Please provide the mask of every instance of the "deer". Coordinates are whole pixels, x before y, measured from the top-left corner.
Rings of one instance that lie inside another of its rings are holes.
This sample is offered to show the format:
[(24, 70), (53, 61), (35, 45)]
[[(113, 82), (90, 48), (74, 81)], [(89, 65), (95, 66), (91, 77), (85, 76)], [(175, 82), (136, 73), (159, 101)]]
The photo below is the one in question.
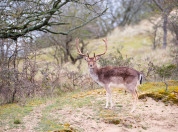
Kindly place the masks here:
[(87, 61), (88, 65), (89, 72), (92, 79), (101, 86), (105, 88), (106, 92), (106, 104), (105, 109), (108, 109), (109, 105), (109, 101), (110, 103), (110, 109), (114, 108), (113, 107), (111, 86), (112, 87), (124, 88), (126, 90), (130, 92), (133, 98), (133, 106), (131, 111), (129, 112), (131, 113), (135, 111), (138, 98), (138, 96), (137, 87), (141, 85), (142, 81), (142, 74), (138, 71), (132, 68), (126, 67), (107, 66), (99, 68), (96, 63), (100, 58), (103, 55), (107, 52), (107, 38), (103, 40), (105, 44), (105, 50), (103, 53), (99, 54), (96, 55), (95, 52), (93, 57), (89, 57), (89, 54), (83, 54), (80, 49), (79, 46), (79, 38), (76, 38), (76, 47), (78, 54), (84, 58)]

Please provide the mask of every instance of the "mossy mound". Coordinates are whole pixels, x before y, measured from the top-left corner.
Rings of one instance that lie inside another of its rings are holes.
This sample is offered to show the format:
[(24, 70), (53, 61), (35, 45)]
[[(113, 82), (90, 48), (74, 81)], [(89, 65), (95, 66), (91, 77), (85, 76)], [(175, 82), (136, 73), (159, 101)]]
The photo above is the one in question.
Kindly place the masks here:
[(145, 99), (146, 97), (150, 97), (156, 101), (161, 101), (165, 103), (166, 104), (171, 103), (169, 104), (174, 104), (178, 105), (178, 82), (177, 80), (173, 80), (171, 81), (167, 81), (168, 87), (166, 92), (165, 89), (165, 83), (163, 82), (150, 83), (146, 83), (142, 84), (139, 88), (141, 94), (139, 95), (139, 99)]
[(178, 105), (178, 100), (177, 96), (178, 98), (178, 93), (176, 92), (158, 92), (154, 93), (156, 92), (152, 92), (150, 93), (146, 93), (139, 95), (139, 97), (137, 98), (141, 99), (145, 99), (146, 97), (150, 97), (156, 101), (161, 101), (167, 104), (167, 103), (174, 104)]
[(56, 130), (53, 132), (78, 132), (78, 130), (73, 128), (74, 127), (67, 127), (69, 128), (65, 128), (60, 130)]
[(67, 130), (63, 129), (65, 130), (58, 130), (53, 132), (75, 132), (71, 130)]

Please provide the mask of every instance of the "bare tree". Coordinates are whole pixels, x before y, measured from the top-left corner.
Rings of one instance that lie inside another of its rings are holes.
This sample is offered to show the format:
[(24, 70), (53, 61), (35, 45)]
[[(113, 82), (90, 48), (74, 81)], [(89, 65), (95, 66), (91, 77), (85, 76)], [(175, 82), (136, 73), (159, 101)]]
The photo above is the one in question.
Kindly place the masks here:
[[(83, 7), (93, 7), (97, 3), (93, 2), (93, 3), (89, 1), (90, 2), (84, 1), (80, 2), (77, 0), (47, 0), (49, 1), (42, 0), (44, 1), (38, 0), (33, 1), (31, 0), (20, 1), (12, 0), (2, 0), (0, 3), (0, 38), (10, 38), (16, 40), (20, 37), (31, 37), (28, 33), (35, 31), (50, 32), (50, 33), (67, 35), (68, 34), (72, 31), (77, 29), (87, 24), (98, 17), (102, 15), (106, 12), (106, 8), (101, 11), (97, 11), (97, 12), (91, 8), (89, 9), (87, 14), (82, 14), (88, 16), (88, 18), (79, 25), (75, 25), (70, 28), (70, 29), (63, 31), (56, 32), (51, 30), (50, 27), (56, 25), (61, 26), (68, 25), (69, 23), (65, 21), (68, 16), (64, 16), (64, 9), (72, 3), (75, 4), (80, 7), (85, 6)], [(60, 16), (60, 20), (58, 21), (57, 22), (55, 18), (56, 16)], [(73, 17), (73, 19), (77, 19), (81, 17), (79, 16), (75, 16), (77, 17)]]
[(178, 22), (177, 24), (178, 18), (178, 11), (176, 8), (175, 12), (174, 10), (172, 14), (170, 14), (169, 18), (170, 22), (169, 27), (170, 31), (175, 35), (175, 38), (173, 40), (176, 46), (178, 45)]
[[(51, 54), (55, 59), (58, 65), (60, 61), (62, 65), (64, 63), (65, 63), (69, 61), (69, 57), (70, 59), (70, 60), (74, 65), (78, 60), (82, 59), (82, 57), (78, 55), (77, 56), (73, 53), (74, 47), (73, 43), (72, 42), (74, 38), (72, 37), (74, 36), (66, 35), (67, 36), (63, 37), (62, 41), (60, 37), (53, 36), (49, 36), (50, 42), (51, 40), (51, 45), (53, 45), (55, 52)], [(84, 49), (84, 47), (86, 47), (88, 43), (85, 43), (84, 40), (80, 40), (82, 45), (81, 48), (82, 52)]]
[(163, 43), (162, 47), (165, 49), (167, 46), (167, 31), (168, 21), (168, 17), (170, 13), (176, 6), (177, 1), (175, 0), (153, 0), (153, 1), (158, 8), (161, 12), (163, 21), (163, 26), (162, 26), (164, 34), (163, 32)]
[(144, 18), (147, 17), (146, 13), (151, 11), (152, 9), (148, 6), (148, 2), (150, 1), (144, 0), (106, 0), (106, 2), (104, 4), (106, 3), (108, 7), (108, 9), (105, 15), (104, 16), (99, 18), (99, 22), (98, 22), (100, 27), (100, 31), (103, 32), (104, 35), (111, 31), (116, 27), (119, 26), (123, 26), (131, 24), (134, 24), (138, 22)]

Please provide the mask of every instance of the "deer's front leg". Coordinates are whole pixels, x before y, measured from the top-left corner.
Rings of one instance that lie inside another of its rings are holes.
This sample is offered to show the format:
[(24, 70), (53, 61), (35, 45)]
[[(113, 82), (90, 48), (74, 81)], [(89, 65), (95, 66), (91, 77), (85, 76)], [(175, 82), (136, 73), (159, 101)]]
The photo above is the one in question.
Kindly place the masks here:
[(109, 86), (105, 86), (106, 94), (106, 104), (105, 108), (107, 109), (109, 105), (109, 101), (111, 106), (110, 108), (112, 109), (113, 105), (112, 101), (111, 90)]
[(105, 109), (107, 109), (109, 105), (109, 96), (107, 90), (106, 93), (106, 104)]

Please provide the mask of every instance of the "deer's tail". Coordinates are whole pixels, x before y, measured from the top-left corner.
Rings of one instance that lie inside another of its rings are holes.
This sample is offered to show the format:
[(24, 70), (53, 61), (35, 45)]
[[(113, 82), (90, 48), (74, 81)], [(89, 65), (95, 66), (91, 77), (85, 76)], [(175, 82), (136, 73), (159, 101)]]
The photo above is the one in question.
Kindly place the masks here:
[(140, 84), (142, 84), (143, 78), (142, 74), (139, 75), (139, 80)]

